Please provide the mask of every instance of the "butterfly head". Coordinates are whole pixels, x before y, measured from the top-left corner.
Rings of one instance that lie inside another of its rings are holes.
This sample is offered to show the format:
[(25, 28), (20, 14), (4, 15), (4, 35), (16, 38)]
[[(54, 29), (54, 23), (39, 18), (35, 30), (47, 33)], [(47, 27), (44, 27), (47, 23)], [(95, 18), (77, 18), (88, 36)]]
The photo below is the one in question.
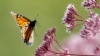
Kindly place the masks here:
[(38, 20), (33, 20), (35, 21), (31, 21), (29, 25), (31, 27), (35, 27), (35, 25), (37, 21)]

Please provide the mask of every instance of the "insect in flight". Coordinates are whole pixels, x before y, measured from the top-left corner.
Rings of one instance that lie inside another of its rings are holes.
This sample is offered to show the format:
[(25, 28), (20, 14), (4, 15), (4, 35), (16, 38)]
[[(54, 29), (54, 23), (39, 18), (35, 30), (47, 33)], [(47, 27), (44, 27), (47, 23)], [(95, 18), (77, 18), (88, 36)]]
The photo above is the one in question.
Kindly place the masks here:
[(32, 21), (27, 18), (26, 17), (19, 14), (11, 11), (10, 14), (11, 12), (11, 14), (15, 19), (21, 31), (21, 35), (24, 42), (25, 43), (28, 45), (32, 45), (34, 41), (34, 38), (32, 30), (33, 32), (37, 21), (38, 20), (34, 20)]

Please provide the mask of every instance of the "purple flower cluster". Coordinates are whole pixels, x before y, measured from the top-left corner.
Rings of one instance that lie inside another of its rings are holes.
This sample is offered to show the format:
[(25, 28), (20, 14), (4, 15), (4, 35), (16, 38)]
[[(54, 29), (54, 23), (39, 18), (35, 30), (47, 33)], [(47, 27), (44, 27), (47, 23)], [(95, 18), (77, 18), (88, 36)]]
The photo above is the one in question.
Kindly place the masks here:
[(77, 25), (77, 21), (84, 21), (84, 18), (79, 15), (74, 5), (73, 4), (69, 4), (67, 8), (66, 9), (64, 16), (62, 19), (64, 25), (66, 26), (67, 30), (65, 31), (69, 32), (73, 30), (78, 24)]
[(45, 56), (50, 54), (46, 54), (50, 52), (51, 48), (52, 41), (54, 40), (54, 35), (55, 37), (54, 33), (55, 35), (55, 28), (51, 28), (53, 29), (49, 29), (45, 34), (44, 37), (44, 41), (42, 45), (36, 50), (36, 52), (35, 56)]
[(94, 37), (96, 34), (100, 33), (100, 19), (98, 14), (94, 13), (91, 12), (88, 19), (86, 20), (85, 24), (82, 29), (81, 32), (81, 37), (86, 38), (90, 37)]
[(65, 24), (65, 26), (69, 29), (66, 31), (72, 31), (76, 24), (75, 19), (75, 15), (77, 15), (77, 12), (73, 4), (69, 4), (67, 8), (66, 7), (66, 11), (63, 18), (63, 24)]
[(62, 56), (66, 56), (66, 55), (68, 51), (66, 49), (65, 51), (67, 52), (60, 52), (60, 53), (55, 51), (53, 47), (53, 41), (55, 41), (54, 37), (55, 39), (55, 34), (56, 28), (52, 27), (54, 28), (51, 28), (45, 33), (44, 38), (43, 44), (36, 50), (36, 52), (35, 56), (59, 56), (57, 55)]
[(88, 9), (92, 9), (98, 7), (98, 5), (97, 0), (83, 0), (82, 4), (83, 4), (84, 7)]
[[(98, 0), (83, 0), (82, 4), (84, 8), (85, 7), (89, 12), (89, 15), (87, 19), (85, 19), (79, 14), (78, 13), (74, 5), (73, 4), (69, 4), (67, 8), (66, 9), (63, 19), (62, 18), (63, 23), (66, 27), (67, 31), (71, 31), (76, 27), (78, 26), (78, 22), (76, 21), (79, 21), (83, 23), (83, 26), (80, 32), (79, 32), (80, 34), (75, 35), (77, 36), (73, 36), (73, 38), (68, 40), (68, 41), (63, 44), (65, 45), (60, 45), (56, 39), (56, 28), (53, 27), (53, 28), (48, 29), (46, 33), (45, 32), (43, 42), (40, 47), (38, 47), (36, 51), (35, 56), (100, 56), (100, 36), (99, 38), (100, 34), (100, 18), (99, 14), (96, 13), (91, 11), (91, 9), (97, 8), (99, 9), (100, 7), (98, 2), (96, 1)], [(60, 51), (59, 50), (55, 50), (58, 48), (55, 48), (55, 44), (54, 46), (55, 43), (58, 44)]]

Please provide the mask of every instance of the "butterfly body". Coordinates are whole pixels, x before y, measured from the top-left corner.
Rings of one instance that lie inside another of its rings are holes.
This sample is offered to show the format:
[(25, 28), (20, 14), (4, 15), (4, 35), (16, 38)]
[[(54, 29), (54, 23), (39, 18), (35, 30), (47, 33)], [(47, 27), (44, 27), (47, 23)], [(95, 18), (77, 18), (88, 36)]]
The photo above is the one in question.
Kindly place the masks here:
[(29, 27), (35, 27), (35, 25), (37, 21), (35, 20), (33, 21), (31, 21), (29, 25)]
[(27, 18), (26, 17), (16, 13), (12, 12), (11, 11), (11, 15), (14, 16), (15, 19), (18, 25), (21, 30), (21, 35), (24, 43), (26, 43), (28, 45), (32, 45), (34, 40), (33, 35), (33, 31), (35, 27), (37, 21), (35, 20), (32, 21)]

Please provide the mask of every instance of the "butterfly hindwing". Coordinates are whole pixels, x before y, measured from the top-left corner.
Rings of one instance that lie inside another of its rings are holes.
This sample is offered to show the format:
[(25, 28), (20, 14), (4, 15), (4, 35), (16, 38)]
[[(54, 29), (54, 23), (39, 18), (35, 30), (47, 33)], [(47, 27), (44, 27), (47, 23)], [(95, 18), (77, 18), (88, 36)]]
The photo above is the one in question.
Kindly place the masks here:
[(34, 41), (33, 34), (32, 30), (34, 29), (30, 29), (30, 28), (26, 26), (27, 27), (23, 27), (21, 30), (21, 35), (24, 42), (25, 43), (28, 45), (32, 45), (33, 41)]
[(36, 20), (32, 21), (31, 21), (25, 17), (19, 14), (12, 12), (11, 11), (11, 15), (14, 16), (15, 20), (16, 18), (17, 23), (21, 30), (21, 35), (24, 42), (25, 43), (28, 45), (32, 45), (34, 40), (33, 37), (33, 32), (32, 32), (34, 29), (36, 22)]

